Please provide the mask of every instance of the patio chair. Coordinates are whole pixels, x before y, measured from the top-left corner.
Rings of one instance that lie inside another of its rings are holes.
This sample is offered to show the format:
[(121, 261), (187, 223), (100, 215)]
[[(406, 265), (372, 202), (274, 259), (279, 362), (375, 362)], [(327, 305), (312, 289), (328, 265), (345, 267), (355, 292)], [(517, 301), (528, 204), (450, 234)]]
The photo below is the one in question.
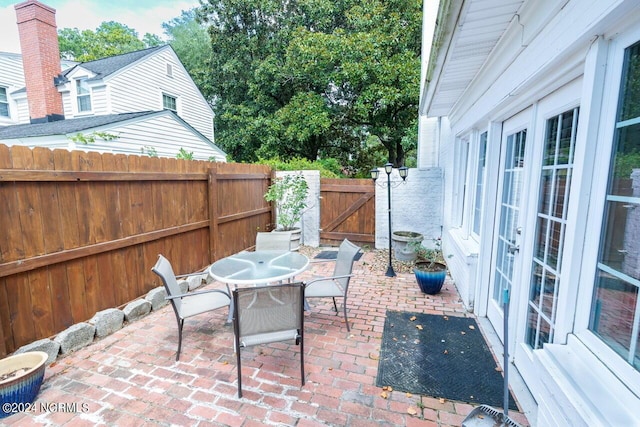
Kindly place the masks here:
[(332, 297), (335, 311), (337, 315), (338, 313), (336, 302), (337, 297), (343, 297), (343, 310), (347, 331), (351, 331), (347, 316), (347, 299), (349, 282), (352, 275), (353, 264), (357, 255), (361, 248), (346, 239), (344, 239), (339, 248), (332, 276), (318, 278), (310, 280), (305, 283), (305, 298), (326, 297)]
[(222, 290), (215, 289), (198, 291), (187, 293), (182, 292), (176, 279), (196, 275), (203, 273), (198, 273), (176, 276), (169, 261), (160, 254), (158, 260), (152, 271), (162, 279), (167, 295), (165, 299), (170, 301), (174, 311), (178, 325), (178, 348), (176, 356), (176, 361), (178, 361), (180, 356), (182, 341), (182, 332), (185, 319), (200, 314), (210, 311), (229, 306), (231, 301), (229, 293)]
[(263, 250), (281, 250), (290, 251), (291, 247), (291, 232), (279, 232), (275, 233), (269, 232), (258, 232), (256, 235), (256, 242), (255, 249), (256, 251)]
[(304, 366), (304, 283), (299, 282), (285, 284), (278, 286), (265, 286), (235, 289), (232, 291), (234, 304), (234, 345), (237, 358), (238, 386), (238, 398), (242, 397), (241, 347), (246, 347), (276, 342), (294, 340), (296, 345), (300, 345), (300, 356), (301, 384), (305, 385)]

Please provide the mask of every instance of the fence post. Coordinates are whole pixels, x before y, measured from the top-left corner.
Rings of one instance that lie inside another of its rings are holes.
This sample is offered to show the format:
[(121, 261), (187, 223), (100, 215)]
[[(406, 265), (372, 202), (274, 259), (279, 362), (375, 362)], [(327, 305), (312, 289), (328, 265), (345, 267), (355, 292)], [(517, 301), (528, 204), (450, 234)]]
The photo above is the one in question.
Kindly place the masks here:
[(208, 184), (209, 220), (210, 224), (209, 229), (209, 242), (210, 258), (209, 262), (215, 262), (218, 258), (217, 250), (218, 232), (218, 220), (219, 216), (218, 207), (218, 196), (217, 173), (217, 165), (213, 164), (208, 170)]

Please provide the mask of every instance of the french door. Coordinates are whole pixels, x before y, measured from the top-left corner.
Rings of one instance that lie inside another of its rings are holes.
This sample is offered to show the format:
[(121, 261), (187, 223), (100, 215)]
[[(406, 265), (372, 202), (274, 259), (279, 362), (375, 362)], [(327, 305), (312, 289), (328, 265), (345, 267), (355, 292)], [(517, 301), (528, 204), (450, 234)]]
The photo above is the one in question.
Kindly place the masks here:
[(523, 192), (525, 185), (525, 172), (527, 164), (527, 129), (531, 116), (530, 108), (504, 122), (501, 146), (501, 159), (497, 198), (495, 231), (493, 238), (493, 262), (490, 282), (487, 315), (498, 335), (502, 338), (504, 317), (503, 308), (505, 290), (511, 292), (518, 282), (513, 279), (518, 277), (520, 269), (520, 251), (524, 201)]

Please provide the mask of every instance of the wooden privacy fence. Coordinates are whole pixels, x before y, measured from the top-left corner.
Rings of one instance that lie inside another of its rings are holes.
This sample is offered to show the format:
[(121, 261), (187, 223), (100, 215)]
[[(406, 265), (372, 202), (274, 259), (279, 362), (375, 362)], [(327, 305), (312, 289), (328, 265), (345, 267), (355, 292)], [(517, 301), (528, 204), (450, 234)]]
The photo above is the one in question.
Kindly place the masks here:
[(320, 240), (322, 244), (337, 245), (346, 238), (358, 244), (374, 246), (375, 238), (375, 187), (371, 179), (321, 179), (320, 184), (321, 203), (320, 218)]
[(10, 353), (21, 346), (42, 338), (50, 337), (76, 323), (88, 320), (98, 311), (123, 305), (145, 294), (162, 283), (150, 270), (161, 252), (171, 261), (177, 274), (198, 271), (218, 259), (253, 245), (256, 231), (269, 229), (272, 219), (272, 208), (262, 197), (271, 181), (271, 168), (261, 165), (231, 164), (81, 152), (40, 148), (32, 149), (0, 145), (0, 351), (0, 356)]

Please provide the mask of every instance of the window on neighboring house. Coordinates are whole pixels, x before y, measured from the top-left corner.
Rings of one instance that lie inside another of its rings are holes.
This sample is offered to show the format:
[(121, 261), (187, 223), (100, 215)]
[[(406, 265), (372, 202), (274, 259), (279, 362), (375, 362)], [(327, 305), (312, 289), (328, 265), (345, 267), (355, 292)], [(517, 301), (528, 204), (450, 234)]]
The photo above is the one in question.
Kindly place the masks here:
[(636, 369), (640, 369), (640, 186), (640, 93), (640, 41), (625, 50), (623, 69), (618, 105), (609, 175), (596, 269), (595, 286), (591, 307), (589, 329), (599, 336), (604, 342)]
[(472, 223), (472, 231), (474, 234), (479, 236), (480, 232), (483, 193), (484, 187), (484, 182), (486, 159), (487, 137), (489, 132), (484, 132), (480, 135), (479, 140), (478, 155), (476, 167), (476, 179), (475, 186), (474, 203)]
[(173, 110), (171, 111), (177, 112), (177, 102), (176, 97), (175, 97), (165, 94), (162, 95), (163, 104), (163, 108), (166, 109)]
[(3, 87), (0, 87), (0, 117), (9, 117), (9, 107), (7, 93), (7, 89)]
[(86, 78), (81, 78), (76, 80), (77, 103), (78, 113), (86, 112), (90, 112), (92, 109), (91, 104), (91, 100), (90, 89)]

